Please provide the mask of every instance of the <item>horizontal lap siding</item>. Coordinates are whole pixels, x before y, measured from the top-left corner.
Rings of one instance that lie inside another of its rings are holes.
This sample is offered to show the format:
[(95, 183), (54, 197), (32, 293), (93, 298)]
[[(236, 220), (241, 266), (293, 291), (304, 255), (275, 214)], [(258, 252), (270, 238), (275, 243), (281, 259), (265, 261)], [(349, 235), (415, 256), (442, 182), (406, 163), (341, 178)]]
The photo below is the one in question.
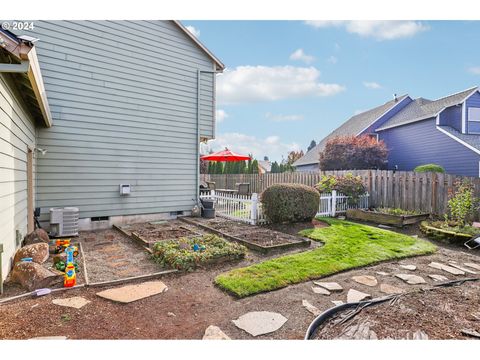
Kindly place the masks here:
[[(35, 31), (28, 34), (40, 38), (36, 45), (54, 124), (52, 128), (38, 130), (38, 146), (49, 151), (38, 160), (37, 206), (41, 207), (44, 219), (49, 208), (55, 206), (75, 206), (80, 208), (80, 217), (130, 215), (190, 210), (196, 195), (195, 180), (196, 172), (197, 70), (212, 71), (214, 63), (197, 45), (171, 21), (37, 21)], [(214, 89), (214, 74), (202, 74), (200, 80), (199, 112), (200, 136), (213, 137)], [(119, 195), (119, 185), (123, 183), (132, 184), (132, 194), (123, 197)]]
[(448, 174), (479, 177), (479, 155), (453, 139), (436, 129), (435, 118), (432, 119), (421, 121), (411, 124), (397, 127), (379, 132), (379, 138), (384, 140), (389, 150), (388, 161), (388, 165), (389, 169), (393, 169), (395, 165), (398, 165), (398, 170), (406, 171), (413, 170), (416, 166), (428, 163), (434, 163), (443, 166)]
[(444, 111), (440, 113), (439, 120), (439, 125), (445, 126), (449, 126), (455, 129), (460, 132), (462, 131), (462, 107), (460, 106), (455, 106), (445, 109)]
[(10, 268), (10, 261), (14, 254), (17, 246), (16, 241), (16, 229), (20, 232), (22, 236), (26, 235), (27, 229), (27, 157), (28, 147), (35, 148), (35, 128), (34, 123), (17, 93), (11, 80), (4, 74), (0, 74), (0, 242), (4, 247), (2, 270), (5, 275)]

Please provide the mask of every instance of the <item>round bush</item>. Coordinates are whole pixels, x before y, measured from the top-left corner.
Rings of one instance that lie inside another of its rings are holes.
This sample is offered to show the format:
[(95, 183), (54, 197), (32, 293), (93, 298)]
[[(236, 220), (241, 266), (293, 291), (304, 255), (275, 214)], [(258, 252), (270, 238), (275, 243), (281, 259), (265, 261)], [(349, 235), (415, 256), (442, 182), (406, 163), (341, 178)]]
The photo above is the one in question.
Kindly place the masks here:
[(426, 164), (418, 166), (414, 169), (414, 172), (430, 172), (445, 173), (445, 171), (443, 167), (439, 165), (435, 164)]
[(311, 221), (315, 216), (319, 207), (320, 195), (315, 189), (305, 185), (299, 184), (276, 184), (267, 188), (261, 195), (261, 201), (264, 213), (268, 221), (272, 223), (298, 222), (307, 221)]

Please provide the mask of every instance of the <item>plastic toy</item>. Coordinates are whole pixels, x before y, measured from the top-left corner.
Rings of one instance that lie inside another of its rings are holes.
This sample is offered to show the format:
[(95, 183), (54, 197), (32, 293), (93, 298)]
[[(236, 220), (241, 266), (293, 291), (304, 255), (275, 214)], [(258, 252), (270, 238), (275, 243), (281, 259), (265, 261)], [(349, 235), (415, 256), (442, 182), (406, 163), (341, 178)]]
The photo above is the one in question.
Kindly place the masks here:
[(73, 263), (74, 257), (75, 247), (73, 246), (68, 246), (65, 250), (65, 252), (67, 256), (66, 262), (67, 264), (72, 263)]
[(76, 276), (75, 267), (72, 261), (71, 263), (68, 263), (65, 269), (64, 283), (64, 287), (72, 287), (76, 285)]
[(78, 247), (71, 244), (71, 239), (57, 239), (55, 242), (55, 252), (58, 253), (65, 251), (65, 249), (69, 247), (73, 247), (74, 248), (73, 255), (75, 257), (77, 257), (79, 252), (78, 249)]
[(195, 251), (199, 251), (200, 249), (199, 245), (198, 244), (194, 244), (193, 246), (193, 250)]

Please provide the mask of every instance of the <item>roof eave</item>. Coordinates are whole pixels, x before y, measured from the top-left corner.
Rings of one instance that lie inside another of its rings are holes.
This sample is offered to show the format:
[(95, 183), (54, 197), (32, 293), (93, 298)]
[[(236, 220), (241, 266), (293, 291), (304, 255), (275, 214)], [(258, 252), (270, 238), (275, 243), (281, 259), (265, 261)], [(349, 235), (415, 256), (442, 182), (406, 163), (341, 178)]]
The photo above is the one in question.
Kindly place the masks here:
[(198, 38), (193, 35), (180, 21), (176, 20), (172, 20), (181, 30), (185, 32), (185, 34), (191, 38), (215, 63), (217, 72), (222, 72), (225, 68), (225, 66), (209, 49), (198, 40)]
[(49, 107), (45, 89), (35, 49), (33, 44), (20, 40), (12, 33), (2, 30), (1, 33), (6, 46), (2, 47), (14, 58), (21, 63), (25, 63), (29, 66), (16, 72), (21, 72), (26, 73), (40, 110), (42, 114), (42, 121), (44, 126), (51, 127), (53, 124), (51, 113)]

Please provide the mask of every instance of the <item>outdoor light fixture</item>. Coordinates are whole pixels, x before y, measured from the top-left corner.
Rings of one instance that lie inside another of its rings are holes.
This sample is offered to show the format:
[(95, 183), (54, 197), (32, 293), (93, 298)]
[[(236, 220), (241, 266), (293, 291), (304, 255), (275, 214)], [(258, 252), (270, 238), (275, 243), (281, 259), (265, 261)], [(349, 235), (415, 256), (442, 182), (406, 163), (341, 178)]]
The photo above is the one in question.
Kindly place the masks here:
[(39, 148), (35, 148), (35, 151), (40, 152), (43, 157), (47, 152), (47, 150), (45, 149)]

